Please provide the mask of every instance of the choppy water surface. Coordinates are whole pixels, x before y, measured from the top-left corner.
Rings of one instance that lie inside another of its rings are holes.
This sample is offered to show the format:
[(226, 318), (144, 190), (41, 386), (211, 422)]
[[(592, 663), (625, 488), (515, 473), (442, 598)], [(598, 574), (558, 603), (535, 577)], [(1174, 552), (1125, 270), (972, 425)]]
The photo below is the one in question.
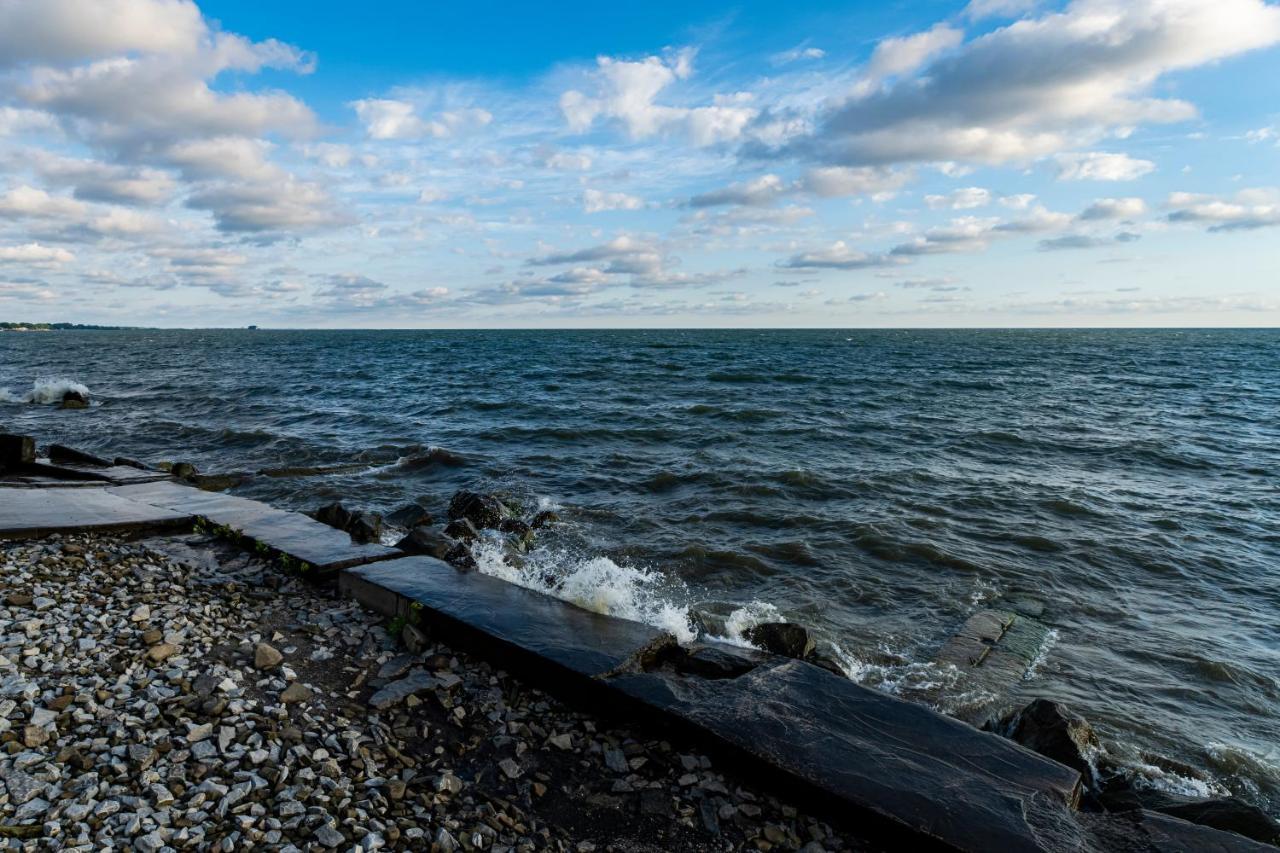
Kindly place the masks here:
[[(1064, 701), (1095, 722), (1110, 750), (1162, 787), (1238, 792), (1276, 812), (1280, 802), (1280, 333), (1275, 331), (829, 331), (374, 332), (167, 331), (0, 334), (0, 425), (80, 447), (150, 459), (190, 459), (207, 471), (367, 461), (362, 471), (306, 480), (257, 478), (236, 492), (304, 510), (333, 499), (380, 510), (423, 496), (441, 512), (455, 487), (485, 485), (561, 507), (568, 523), (545, 540), (533, 576), (553, 572), (560, 594), (601, 609), (678, 627), (693, 604), (733, 617), (729, 630), (773, 613), (817, 627), (843, 650), (850, 672), (864, 683), (914, 698), (930, 697), (948, 675), (927, 661), (974, 610), (1014, 596), (1041, 600), (1058, 639), (1009, 702), (1044, 696)], [(86, 412), (22, 402), (50, 378), (83, 382), (101, 402)], [(465, 465), (404, 464), (435, 445), (461, 456)]]

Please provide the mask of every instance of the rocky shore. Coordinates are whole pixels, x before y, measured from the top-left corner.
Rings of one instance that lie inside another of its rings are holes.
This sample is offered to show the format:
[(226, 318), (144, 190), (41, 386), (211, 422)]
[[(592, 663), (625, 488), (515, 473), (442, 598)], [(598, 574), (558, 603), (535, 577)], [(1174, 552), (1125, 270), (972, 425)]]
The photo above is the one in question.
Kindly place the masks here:
[(282, 575), (264, 560), (203, 535), (179, 534), (136, 541), (107, 536), (71, 535), (0, 545), (0, 843), (9, 849), (264, 850), (803, 850), (807, 852), (871, 849), (866, 843), (805, 813), (803, 803), (786, 803), (753, 788), (686, 744), (666, 742), (571, 709), (487, 664), (431, 639), (415, 654), (405, 652), (394, 635), (399, 628), (320, 588)]

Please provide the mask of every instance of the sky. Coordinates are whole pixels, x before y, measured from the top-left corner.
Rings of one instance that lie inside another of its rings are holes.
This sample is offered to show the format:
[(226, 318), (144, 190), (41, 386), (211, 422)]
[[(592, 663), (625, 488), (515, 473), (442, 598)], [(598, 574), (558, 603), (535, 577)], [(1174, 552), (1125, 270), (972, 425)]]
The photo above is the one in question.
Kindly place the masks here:
[(1280, 5), (1259, 0), (995, 0), (895, 2), (467, 3), (190, 0), (0, 0), (0, 319), (156, 326), (370, 327), (670, 327), (1276, 326), (1280, 319)]

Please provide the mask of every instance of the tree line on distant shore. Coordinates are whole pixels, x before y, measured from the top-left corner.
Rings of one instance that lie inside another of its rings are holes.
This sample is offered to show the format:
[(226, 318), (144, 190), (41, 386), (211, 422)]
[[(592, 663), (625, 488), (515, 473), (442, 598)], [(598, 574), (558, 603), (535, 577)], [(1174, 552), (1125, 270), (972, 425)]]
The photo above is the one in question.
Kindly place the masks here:
[(46, 323), (0, 322), (0, 330), (16, 330), (20, 329), (31, 330), (119, 330), (133, 327), (68, 323), (64, 322)]

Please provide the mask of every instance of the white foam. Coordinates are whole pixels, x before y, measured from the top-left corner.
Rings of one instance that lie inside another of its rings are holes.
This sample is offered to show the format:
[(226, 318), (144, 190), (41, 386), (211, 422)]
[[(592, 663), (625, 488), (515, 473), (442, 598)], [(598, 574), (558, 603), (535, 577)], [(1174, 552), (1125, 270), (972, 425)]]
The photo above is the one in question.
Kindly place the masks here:
[(24, 395), (16, 395), (5, 390), (0, 390), (0, 401), (15, 403), (25, 403), (48, 404), (60, 402), (68, 391), (73, 391), (88, 397), (90, 393), (89, 389), (83, 384), (71, 379), (48, 377), (35, 380), (32, 390)]
[(515, 584), (542, 592), (594, 612), (644, 623), (670, 632), (682, 643), (692, 642), (697, 637), (691, 625), (688, 605), (679, 603), (689, 598), (682, 584), (653, 571), (619, 564), (605, 556), (580, 556), (561, 550), (541, 548), (522, 558), (518, 565), (504, 559), (504, 548), (500, 538), (486, 537), (476, 542), (471, 549), (479, 571)]
[(741, 647), (754, 647), (744, 636), (749, 629), (757, 625), (770, 622), (783, 622), (787, 621), (781, 614), (777, 607), (765, 602), (753, 601), (733, 610), (725, 620), (723, 635), (713, 636), (714, 639)]
[(1049, 652), (1059, 638), (1059, 633), (1057, 629), (1050, 629), (1047, 633), (1034, 658), (1023, 675), (1023, 680), (1030, 681), (1036, 676), (1039, 667), (1047, 658)]
[(1131, 768), (1134, 772), (1133, 783), (1137, 787), (1157, 790), (1182, 796), (1204, 799), (1225, 796), (1230, 793), (1227, 788), (1213, 780), (1194, 778), (1145, 763), (1138, 763)]

